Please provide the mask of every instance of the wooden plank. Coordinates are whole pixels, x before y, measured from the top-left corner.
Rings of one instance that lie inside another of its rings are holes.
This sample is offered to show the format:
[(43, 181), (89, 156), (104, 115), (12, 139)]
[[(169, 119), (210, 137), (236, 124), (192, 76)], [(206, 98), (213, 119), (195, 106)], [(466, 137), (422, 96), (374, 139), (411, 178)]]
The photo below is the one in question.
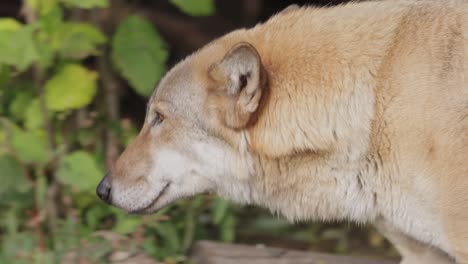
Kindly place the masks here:
[(201, 241), (194, 244), (192, 251), (191, 259), (194, 264), (396, 264), (396, 261), (348, 256), (336, 256), (327, 254), (307, 252), (267, 247), (261, 247), (242, 245), (231, 245), (205, 241)]

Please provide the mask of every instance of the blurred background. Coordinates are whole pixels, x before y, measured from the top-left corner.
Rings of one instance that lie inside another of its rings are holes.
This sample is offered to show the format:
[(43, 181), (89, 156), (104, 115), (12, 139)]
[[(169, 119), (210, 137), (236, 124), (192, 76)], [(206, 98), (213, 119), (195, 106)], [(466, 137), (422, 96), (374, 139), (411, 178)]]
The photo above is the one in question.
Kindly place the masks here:
[(101, 202), (94, 193), (95, 187), (109, 166), (137, 133), (144, 119), (146, 100), (165, 71), (187, 55), (217, 37), (237, 28), (252, 26), (293, 3), (301, 5), (336, 5), (347, 1), (291, 1), (241, 0), (237, 1), (193, 0), (1, 0), (0, 6), (0, 263), (119, 263), (123, 260), (141, 258), (151, 263), (185, 263), (193, 241), (205, 239), (231, 243), (262, 244), (287, 248), (322, 251), (338, 254), (396, 256), (396, 251), (371, 227), (337, 223), (302, 223), (292, 224), (257, 207), (243, 207), (229, 203), (217, 197), (204, 195), (188, 200), (181, 200), (156, 214), (147, 216), (130, 216)]

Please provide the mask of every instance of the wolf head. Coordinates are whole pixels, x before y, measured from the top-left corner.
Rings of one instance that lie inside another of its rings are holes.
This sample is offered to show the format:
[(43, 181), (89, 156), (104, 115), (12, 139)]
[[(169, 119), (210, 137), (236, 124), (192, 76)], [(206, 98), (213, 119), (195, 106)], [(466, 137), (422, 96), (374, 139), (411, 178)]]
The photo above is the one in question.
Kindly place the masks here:
[(249, 176), (254, 173), (253, 161), (248, 152), (248, 137), (243, 131), (249, 124), (258, 108), (266, 82), (266, 77), (259, 54), (253, 46), (245, 42), (241, 42), (228, 49), (223, 46), (212, 45), (209, 51), (189, 57), (173, 68), (161, 81), (148, 103), (145, 121), (139, 134), (118, 159), (115, 165), (99, 184), (97, 194), (105, 201), (129, 212), (140, 213), (151, 213), (178, 198), (191, 196), (198, 193), (207, 192), (219, 193), (240, 201), (249, 201), (250, 195), (242, 185), (248, 185)]
[[(98, 186), (97, 193), (105, 201), (129, 212), (140, 213), (152, 213), (176, 199), (210, 191), (235, 202), (259, 204), (293, 219), (304, 219), (313, 216), (338, 218), (350, 213), (342, 209), (349, 205), (331, 204), (346, 198), (335, 196), (346, 194), (350, 186), (360, 186), (355, 181), (355, 169), (367, 150), (374, 104), (372, 92), (372, 74), (365, 62), (353, 61), (353, 68), (340, 71), (343, 62), (357, 56), (346, 53), (340, 53), (334, 48), (323, 48), (331, 39), (320, 31), (314, 32), (313, 41), (303, 41), (303, 24), (309, 23), (306, 9), (284, 11), (264, 24), (247, 30), (236, 30), (214, 41), (179, 63), (166, 74), (149, 100), (145, 122), (138, 136), (122, 154), (108, 174)], [(343, 190), (336, 192), (338, 179)]]

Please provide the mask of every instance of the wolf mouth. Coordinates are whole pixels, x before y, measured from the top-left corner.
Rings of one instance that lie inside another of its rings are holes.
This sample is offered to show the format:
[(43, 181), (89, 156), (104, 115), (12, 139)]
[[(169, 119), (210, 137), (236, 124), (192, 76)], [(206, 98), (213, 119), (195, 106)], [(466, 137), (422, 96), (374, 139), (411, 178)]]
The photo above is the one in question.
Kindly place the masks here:
[(172, 182), (167, 182), (159, 193), (150, 203), (150, 204), (142, 208), (131, 211), (129, 214), (147, 214), (152, 212), (149, 212), (149, 209), (153, 207), (166, 192), (171, 183)]

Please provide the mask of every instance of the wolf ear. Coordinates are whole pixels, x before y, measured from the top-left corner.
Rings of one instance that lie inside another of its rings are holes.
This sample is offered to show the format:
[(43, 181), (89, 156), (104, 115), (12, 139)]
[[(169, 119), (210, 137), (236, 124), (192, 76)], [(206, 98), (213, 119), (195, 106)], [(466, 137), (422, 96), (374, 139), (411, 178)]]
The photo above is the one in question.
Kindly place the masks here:
[(224, 57), (220, 62), (214, 64), (210, 69), (210, 76), (223, 86), (222, 88), (228, 100), (224, 114), (225, 124), (234, 129), (239, 129), (245, 127), (248, 123), (252, 115), (258, 108), (262, 93), (262, 89), (265, 85), (266, 75), (263, 68), (260, 56), (255, 48), (250, 44), (246, 42), (241, 42), (234, 46)]

